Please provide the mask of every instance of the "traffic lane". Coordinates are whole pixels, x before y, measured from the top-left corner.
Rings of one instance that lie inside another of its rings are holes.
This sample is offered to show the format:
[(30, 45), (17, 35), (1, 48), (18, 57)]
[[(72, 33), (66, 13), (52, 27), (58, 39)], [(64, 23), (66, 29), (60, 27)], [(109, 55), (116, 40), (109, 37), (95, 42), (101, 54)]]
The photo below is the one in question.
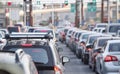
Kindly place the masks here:
[(67, 46), (66, 48), (66, 45), (62, 43), (59, 43), (59, 45), (63, 50), (64, 51), (60, 52), (61, 55), (66, 56), (70, 58), (70, 62), (69, 62), (64, 65), (65, 67), (65, 74), (95, 74), (92, 70), (91, 71), (88, 65), (84, 65), (81, 61), (81, 59), (78, 59), (74, 53), (72, 52), (71, 51)]

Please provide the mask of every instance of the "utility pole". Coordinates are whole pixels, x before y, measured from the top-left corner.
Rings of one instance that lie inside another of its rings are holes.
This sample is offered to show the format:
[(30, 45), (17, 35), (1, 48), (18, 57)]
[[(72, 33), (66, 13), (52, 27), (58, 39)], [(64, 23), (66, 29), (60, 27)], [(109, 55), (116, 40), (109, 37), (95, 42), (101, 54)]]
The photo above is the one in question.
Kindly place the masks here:
[(82, 21), (81, 25), (83, 25), (84, 18), (83, 9), (83, 0), (81, 0), (81, 23)]
[(79, 5), (80, 1), (76, 0), (76, 7), (75, 20), (75, 26), (78, 27), (79, 27), (79, 10), (80, 12), (79, 7), (80, 3)]
[(107, 4), (108, 10), (107, 8), (108, 14), (108, 24), (110, 24), (110, 2), (111, 1), (107, 0)]
[(33, 22), (32, 11), (32, 0), (24, 0), (24, 7), (25, 5), (24, 12), (25, 12), (24, 19), (25, 25), (29, 26), (33, 26)]
[(103, 1), (105, 0), (102, 0), (101, 5), (101, 23), (105, 22), (104, 21), (104, 2)]
[(116, 1), (117, 7), (117, 24), (119, 21), (119, 0)]

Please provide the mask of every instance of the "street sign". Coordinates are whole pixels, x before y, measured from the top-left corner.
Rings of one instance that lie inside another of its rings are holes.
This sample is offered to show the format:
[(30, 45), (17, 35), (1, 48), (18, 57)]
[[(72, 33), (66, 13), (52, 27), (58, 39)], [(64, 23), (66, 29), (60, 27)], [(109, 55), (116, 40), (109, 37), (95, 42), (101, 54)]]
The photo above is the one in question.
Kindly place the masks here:
[(96, 0), (92, 0), (92, 2), (96, 2)]
[(74, 14), (75, 10), (75, 4), (71, 4), (71, 12), (73, 12)]
[(87, 4), (88, 13), (89, 12), (95, 12), (96, 10), (96, 2), (91, 2)]

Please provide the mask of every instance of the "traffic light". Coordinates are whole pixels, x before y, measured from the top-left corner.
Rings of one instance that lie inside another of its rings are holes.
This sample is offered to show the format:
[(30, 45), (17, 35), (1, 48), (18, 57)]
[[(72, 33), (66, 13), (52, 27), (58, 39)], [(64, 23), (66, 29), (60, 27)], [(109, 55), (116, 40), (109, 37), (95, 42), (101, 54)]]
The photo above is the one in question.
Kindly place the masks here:
[(12, 2), (7, 2), (7, 5), (10, 6), (12, 5)]

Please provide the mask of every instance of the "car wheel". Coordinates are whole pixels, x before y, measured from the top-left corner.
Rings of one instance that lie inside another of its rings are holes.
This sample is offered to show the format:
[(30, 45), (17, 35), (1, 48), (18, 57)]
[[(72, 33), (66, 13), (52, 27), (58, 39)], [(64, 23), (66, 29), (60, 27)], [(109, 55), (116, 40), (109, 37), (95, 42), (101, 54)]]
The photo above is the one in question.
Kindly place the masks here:
[(89, 66), (90, 70), (92, 68), (90, 64)]
[(76, 55), (79, 59), (80, 58), (79, 53), (77, 48), (76, 50)]

